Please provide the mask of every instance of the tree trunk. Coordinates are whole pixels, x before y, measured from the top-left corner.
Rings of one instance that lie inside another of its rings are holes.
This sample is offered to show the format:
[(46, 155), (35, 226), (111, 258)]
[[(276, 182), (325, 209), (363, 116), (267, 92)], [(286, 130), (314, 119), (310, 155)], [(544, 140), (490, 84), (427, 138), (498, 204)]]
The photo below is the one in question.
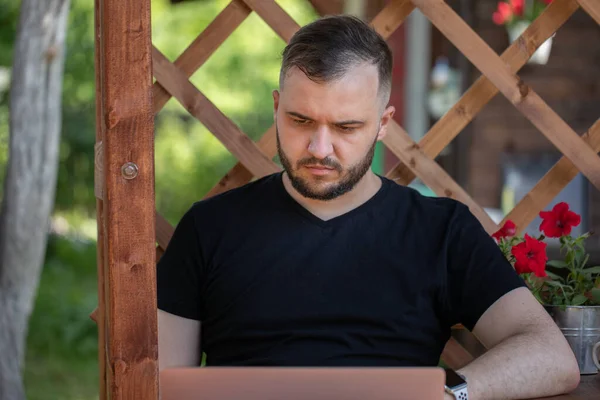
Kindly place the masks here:
[(0, 210), (0, 400), (24, 400), (25, 396), (22, 381), (22, 373), (28, 322), (32, 309), (46, 250), (49, 218), (54, 206), (60, 132), (61, 128), (61, 104), (64, 58), (64, 48), (69, 0), (21, 0), (21, 11), (15, 44), (10, 95), (9, 157), (2, 208)]

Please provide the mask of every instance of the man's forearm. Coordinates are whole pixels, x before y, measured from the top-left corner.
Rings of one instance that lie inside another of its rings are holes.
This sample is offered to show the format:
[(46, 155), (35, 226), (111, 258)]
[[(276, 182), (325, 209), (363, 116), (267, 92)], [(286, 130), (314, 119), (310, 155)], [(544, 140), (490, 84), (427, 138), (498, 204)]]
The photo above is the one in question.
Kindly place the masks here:
[(554, 395), (571, 391), (576, 387), (579, 381), (579, 374), (574, 374), (573, 358), (569, 353), (561, 357), (556, 352), (564, 348), (564, 343), (551, 343), (554, 339), (545, 337), (537, 333), (525, 333), (510, 338), (499, 344), (471, 363), (458, 371), (467, 377), (469, 400), (500, 400), (534, 398)]

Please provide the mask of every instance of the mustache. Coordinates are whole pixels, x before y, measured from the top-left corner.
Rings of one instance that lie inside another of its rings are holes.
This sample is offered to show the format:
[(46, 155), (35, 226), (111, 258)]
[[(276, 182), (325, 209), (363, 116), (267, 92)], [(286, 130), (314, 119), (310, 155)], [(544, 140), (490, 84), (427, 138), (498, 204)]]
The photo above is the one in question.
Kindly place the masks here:
[(297, 162), (297, 167), (299, 168), (303, 166), (309, 165), (320, 166), (334, 169), (341, 173), (342, 167), (339, 163), (334, 160), (330, 159), (331, 158), (320, 159), (313, 157), (308, 157), (310, 158), (305, 158)]

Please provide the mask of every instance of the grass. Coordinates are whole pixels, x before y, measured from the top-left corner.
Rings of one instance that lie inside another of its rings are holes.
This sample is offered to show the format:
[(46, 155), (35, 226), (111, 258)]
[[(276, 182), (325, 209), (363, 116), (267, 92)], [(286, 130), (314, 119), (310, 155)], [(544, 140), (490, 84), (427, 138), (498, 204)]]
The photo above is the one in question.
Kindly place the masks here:
[(94, 241), (75, 239), (69, 237), (52, 235), (49, 239), (47, 254), (33, 313), (30, 319), (24, 380), (26, 395), (29, 400), (45, 400), (49, 399), (72, 400), (98, 400), (97, 330), (95, 323), (88, 316), (97, 305), (96, 266), (96, 245)]

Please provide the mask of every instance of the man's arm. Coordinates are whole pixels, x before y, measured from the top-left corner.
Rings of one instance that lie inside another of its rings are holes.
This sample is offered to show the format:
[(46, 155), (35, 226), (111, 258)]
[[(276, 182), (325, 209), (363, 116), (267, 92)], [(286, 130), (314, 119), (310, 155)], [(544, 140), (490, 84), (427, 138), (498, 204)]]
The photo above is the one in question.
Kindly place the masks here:
[(200, 332), (201, 326), (200, 321), (184, 318), (159, 310), (158, 311), (158, 348), (159, 372), (166, 368), (176, 367), (199, 366), (201, 361), (200, 352)]
[(522, 287), (511, 291), (495, 302), (481, 317), (473, 329), (473, 333), (489, 351), (458, 371), (466, 377), (468, 385), (469, 400), (489, 400), (533, 398), (556, 395), (572, 391), (578, 386), (580, 378), (579, 368), (574, 355), (564, 336), (549, 315), (527, 288)]

